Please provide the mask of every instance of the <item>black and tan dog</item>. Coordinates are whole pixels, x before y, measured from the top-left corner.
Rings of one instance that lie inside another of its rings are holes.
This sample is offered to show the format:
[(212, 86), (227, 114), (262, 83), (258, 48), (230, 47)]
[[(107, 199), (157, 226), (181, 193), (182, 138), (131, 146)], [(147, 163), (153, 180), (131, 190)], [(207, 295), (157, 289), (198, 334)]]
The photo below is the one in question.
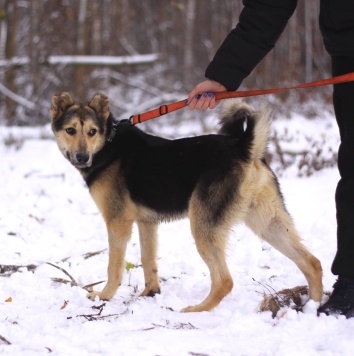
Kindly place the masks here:
[[(221, 128), (218, 135), (209, 135), (173, 140), (169, 140), (147, 134), (127, 122), (116, 125), (109, 108), (109, 100), (104, 94), (96, 94), (87, 105), (75, 103), (69, 93), (63, 92), (52, 97), (51, 113), (53, 130), (61, 152), (81, 173), (107, 225), (109, 241), (108, 281), (102, 292), (93, 292), (88, 295), (92, 300), (97, 296), (104, 301), (113, 297), (122, 281), (126, 247), (131, 236), (133, 222), (137, 223), (140, 236), (141, 256), (146, 286), (141, 296), (152, 296), (160, 291), (157, 263), (157, 227), (159, 222), (189, 217), (192, 232), (198, 251), (210, 270), (211, 288), (209, 295), (200, 304), (182, 309), (186, 312), (206, 311), (215, 307), (231, 290), (234, 285), (225, 260), (225, 250), (228, 234), (232, 225), (242, 221), (258, 235), (296, 263), (308, 281), (310, 298), (320, 302), (322, 295), (322, 272), (320, 262), (302, 244), (291, 219), (285, 208), (276, 178), (264, 161), (271, 115), (266, 110), (256, 111), (241, 101), (228, 101), (221, 114)], [(239, 135), (244, 121), (247, 125), (245, 131)]]

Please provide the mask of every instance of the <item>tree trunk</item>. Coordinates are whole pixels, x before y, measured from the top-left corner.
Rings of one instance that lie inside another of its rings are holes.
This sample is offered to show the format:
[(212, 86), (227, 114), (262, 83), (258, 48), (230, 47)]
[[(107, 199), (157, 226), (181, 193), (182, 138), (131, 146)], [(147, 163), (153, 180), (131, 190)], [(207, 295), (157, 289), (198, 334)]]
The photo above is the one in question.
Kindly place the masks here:
[[(16, 0), (8, 0), (5, 2), (6, 20), (6, 25), (7, 29), (6, 36), (5, 55), (6, 59), (10, 59), (16, 55), (16, 41), (17, 19), (17, 15)], [(5, 101), (5, 115), (8, 119), (8, 124), (11, 125), (15, 121), (16, 115), (16, 103), (12, 100), (6, 96)], [(16, 85), (15, 81), (16, 77), (14, 68), (9, 68), (5, 73), (5, 84), (6, 88), (13, 92), (16, 92)]]
[(194, 57), (194, 26), (196, 14), (196, 0), (188, 0), (185, 12), (185, 20), (186, 22), (184, 30), (185, 37), (184, 42), (183, 75), (184, 73), (184, 84), (188, 87), (192, 86), (191, 78), (193, 81), (193, 77)]
[(304, 1), (304, 22), (305, 42), (306, 40), (305, 47), (305, 82), (309, 82), (313, 80), (313, 63), (312, 59), (313, 55), (313, 40), (312, 21), (312, 17), (313, 7), (311, 1)]
[[(77, 24), (78, 24), (77, 31), (76, 54), (81, 55), (85, 55), (86, 35), (86, 28), (87, 6), (87, 0), (80, 0), (79, 4)], [(74, 82), (74, 88), (75, 93), (79, 98), (83, 98), (85, 92), (84, 88), (84, 84), (86, 73), (85, 67), (81, 66), (75, 69)]]

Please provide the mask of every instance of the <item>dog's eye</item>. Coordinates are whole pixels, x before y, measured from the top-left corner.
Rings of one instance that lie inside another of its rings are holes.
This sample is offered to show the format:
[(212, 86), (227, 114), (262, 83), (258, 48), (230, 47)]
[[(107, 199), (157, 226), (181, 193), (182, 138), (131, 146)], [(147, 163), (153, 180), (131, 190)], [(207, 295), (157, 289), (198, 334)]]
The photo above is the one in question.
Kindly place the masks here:
[(88, 134), (91, 138), (92, 137), (97, 133), (97, 130), (95, 129), (91, 129)]
[(77, 131), (73, 128), (69, 128), (65, 129), (66, 133), (70, 135), (74, 135), (76, 132)]

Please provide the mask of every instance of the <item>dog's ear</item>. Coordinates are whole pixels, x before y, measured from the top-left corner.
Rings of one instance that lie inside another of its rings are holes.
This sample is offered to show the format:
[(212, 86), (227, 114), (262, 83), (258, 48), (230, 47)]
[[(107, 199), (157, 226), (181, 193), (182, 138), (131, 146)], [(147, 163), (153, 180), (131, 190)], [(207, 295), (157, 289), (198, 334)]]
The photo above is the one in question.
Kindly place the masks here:
[(89, 103), (88, 106), (94, 110), (102, 121), (106, 121), (110, 114), (109, 105), (109, 99), (106, 95), (98, 93), (92, 99)]
[(60, 92), (52, 97), (52, 101), (51, 99), (52, 104), (50, 114), (51, 112), (51, 117), (53, 122), (61, 116), (68, 108), (74, 104), (74, 102), (70, 94), (66, 92)]

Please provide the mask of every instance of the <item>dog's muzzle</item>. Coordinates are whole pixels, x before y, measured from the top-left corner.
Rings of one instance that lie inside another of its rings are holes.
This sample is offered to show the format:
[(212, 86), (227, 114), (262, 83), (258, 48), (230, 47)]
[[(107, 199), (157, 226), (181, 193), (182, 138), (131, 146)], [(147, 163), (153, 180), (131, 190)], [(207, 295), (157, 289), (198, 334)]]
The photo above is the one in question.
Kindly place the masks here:
[(83, 168), (90, 167), (92, 163), (91, 156), (87, 153), (76, 153), (71, 161), (77, 168)]

